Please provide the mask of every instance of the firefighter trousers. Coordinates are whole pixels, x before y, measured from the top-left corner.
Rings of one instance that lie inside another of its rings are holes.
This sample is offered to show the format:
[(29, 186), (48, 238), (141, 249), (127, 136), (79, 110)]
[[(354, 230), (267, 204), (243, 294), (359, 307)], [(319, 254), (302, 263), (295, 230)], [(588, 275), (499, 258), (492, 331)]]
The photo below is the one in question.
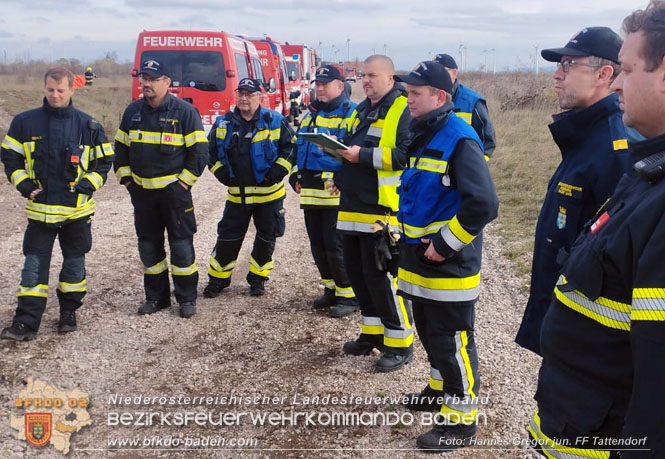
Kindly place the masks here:
[(331, 209), (304, 209), (305, 224), (310, 242), (311, 251), (325, 288), (334, 291), (337, 298), (355, 298), (344, 264), (342, 234), (336, 230), (337, 214), (337, 208)]
[(412, 300), (412, 305), (415, 324), (418, 334), (426, 351), (431, 368), (429, 384), (431, 389), (442, 391), (445, 399), (440, 414), (451, 424), (473, 424), (476, 419), (477, 398), (480, 385), (478, 370), (478, 359), (474, 336), (474, 321), (476, 300), (464, 302), (448, 302), (428, 303)]
[(354, 292), (359, 303), (362, 315), (362, 323), (361, 334), (358, 340), (373, 342), (396, 354), (407, 355), (412, 353), (413, 330), (410, 304), (396, 294), (396, 280), (387, 272), (380, 271), (375, 264), (374, 246), (375, 236), (371, 234), (350, 235), (343, 234), (343, 252), (345, 265)]
[(91, 221), (88, 216), (59, 226), (41, 224), (29, 220), (24, 236), (23, 251), (25, 258), (18, 294), (18, 304), (13, 322), (22, 323), (34, 330), (38, 331), (47, 300), (49, 271), (53, 247), (57, 236), (63, 257), (57, 290), (57, 295), (61, 312), (74, 311), (80, 307), (86, 292), (85, 254), (89, 252), (92, 244)]
[(128, 186), (134, 208), (135, 226), (138, 239), (138, 249), (144, 272), (144, 284), (146, 300), (162, 303), (170, 303), (170, 288), (165, 247), (165, 231), (167, 232), (171, 256), (171, 270), (177, 303), (194, 302), (197, 296), (198, 274), (193, 243), (193, 235), (196, 231), (196, 225), (191, 190), (187, 190), (177, 181), (164, 188), (158, 189), (144, 189), (134, 184)]
[(218, 237), (210, 259), (209, 273), (210, 282), (215, 283), (225, 279), (229, 282), (251, 219), (253, 220), (256, 230), (253, 248), (251, 252), (249, 271), (247, 278), (248, 282), (253, 279), (264, 281), (273, 269), (274, 264), (272, 257), (275, 248), (276, 238), (282, 236), (285, 230), (285, 222), (283, 204), (283, 199), (260, 204), (238, 204), (227, 200), (222, 218), (218, 224)]

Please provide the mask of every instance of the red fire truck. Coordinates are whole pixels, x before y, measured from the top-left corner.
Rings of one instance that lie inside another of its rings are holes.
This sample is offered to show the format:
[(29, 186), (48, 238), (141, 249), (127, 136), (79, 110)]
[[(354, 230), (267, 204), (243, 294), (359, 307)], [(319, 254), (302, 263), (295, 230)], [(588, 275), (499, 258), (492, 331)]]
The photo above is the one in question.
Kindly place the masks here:
[(268, 91), (268, 99), (270, 103), (270, 108), (279, 112), (286, 116), (289, 116), (289, 100), (287, 88), (288, 79), (287, 74), (287, 67), (283, 50), (281, 44), (268, 37), (262, 38), (248, 38), (255, 45), (259, 55), (264, 75), (269, 81), (275, 79), (275, 89)]
[[(191, 31), (145, 31), (139, 34), (132, 76), (137, 77), (142, 62), (153, 59), (161, 63), (168, 72), (172, 81), (169, 91), (178, 97), (190, 102), (199, 110), (206, 133), (210, 128), (216, 117), (235, 107), (235, 90), (240, 80), (247, 77), (258, 79), (266, 83), (257, 49), (251, 41), (223, 32)], [(135, 77), (132, 86), (132, 101), (142, 97), (139, 79)], [(272, 79), (267, 85), (274, 88), (275, 83)]]
[(286, 56), (287, 72), (289, 82), (288, 87), (289, 91), (300, 91), (301, 95), (299, 99), (300, 105), (307, 106), (310, 102), (311, 93), (313, 93), (313, 86), (310, 81), (313, 80), (318, 63), (318, 59), (316, 55), (316, 51), (306, 45), (294, 45), (284, 44), (282, 47)]

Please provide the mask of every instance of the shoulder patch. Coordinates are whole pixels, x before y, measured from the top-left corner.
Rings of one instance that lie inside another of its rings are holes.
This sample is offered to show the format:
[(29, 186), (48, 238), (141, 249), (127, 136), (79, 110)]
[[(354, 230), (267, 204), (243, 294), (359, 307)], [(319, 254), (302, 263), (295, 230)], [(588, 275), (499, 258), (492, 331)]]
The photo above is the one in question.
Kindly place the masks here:
[(628, 148), (628, 144), (627, 139), (619, 139), (613, 141), (613, 148), (615, 151), (620, 150), (627, 150)]

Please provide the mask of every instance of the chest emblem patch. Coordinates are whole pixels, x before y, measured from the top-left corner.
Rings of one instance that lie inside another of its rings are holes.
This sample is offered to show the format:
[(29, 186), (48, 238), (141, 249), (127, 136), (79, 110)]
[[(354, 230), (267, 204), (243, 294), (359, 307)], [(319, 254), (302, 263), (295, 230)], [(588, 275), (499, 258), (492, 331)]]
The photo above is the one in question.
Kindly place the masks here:
[(563, 229), (566, 227), (567, 219), (567, 212), (565, 208), (560, 206), (559, 208), (559, 212), (557, 218), (556, 225), (558, 229)]

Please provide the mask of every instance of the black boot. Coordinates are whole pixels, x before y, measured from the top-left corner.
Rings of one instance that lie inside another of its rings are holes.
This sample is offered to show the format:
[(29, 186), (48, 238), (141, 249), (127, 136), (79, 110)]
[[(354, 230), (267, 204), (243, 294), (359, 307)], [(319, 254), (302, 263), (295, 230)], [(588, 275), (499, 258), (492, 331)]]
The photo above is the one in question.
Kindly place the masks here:
[(180, 308), (179, 312), (181, 317), (185, 318), (189, 318), (193, 316), (196, 312), (196, 306), (195, 302), (186, 302), (180, 304)]
[(325, 288), (323, 295), (322, 295), (313, 301), (312, 306), (313, 309), (321, 309), (333, 306), (336, 302), (335, 289)]
[(366, 338), (367, 335), (361, 335), (358, 339), (346, 342), (343, 346), (342, 350), (345, 355), (355, 355), (353, 356), (369, 355), (374, 348), (381, 350), (383, 349), (382, 336), (379, 336), (380, 339), (376, 339)]
[(335, 318), (339, 318), (348, 316), (352, 314), (359, 309), (358, 301), (354, 298), (349, 298), (339, 297), (334, 306), (330, 310), (328, 314), (331, 317)]
[(406, 402), (404, 406), (409, 409), (415, 411), (439, 411), (443, 402), (444, 395), (443, 391), (434, 390), (428, 384), (421, 392), (405, 394)]
[(24, 341), (35, 340), (37, 332), (31, 329), (26, 325), (20, 322), (15, 322), (9, 327), (3, 329), (0, 333), (0, 339), (8, 339), (18, 341)]
[(375, 370), (379, 372), (390, 372), (395, 371), (401, 369), (405, 365), (409, 363), (413, 358), (413, 353), (410, 349), (408, 354), (398, 354), (390, 350), (387, 350), (380, 359), (376, 362), (375, 366)]
[(230, 285), (230, 279), (216, 279), (210, 278), (208, 285), (204, 288), (203, 292), (203, 296), (207, 298), (214, 298), (220, 295), (224, 289)]
[(145, 315), (152, 314), (166, 308), (171, 307), (170, 300), (160, 301), (149, 300), (140, 305), (138, 312), (139, 315)]
[(72, 332), (77, 330), (77, 324), (76, 315), (75, 311), (71, 310), (67, 310), (63, 311), (61, 309), (60, 314), (60, 318), (58, 324), (58, 333), (65, 333)]
[(247, 281), (250, 287), (250, 296), (261, 296), (265, 294), (265, 288), (264, 284), (268, 278), (259, 276), (254, 274), (250, 272), (247, 276)]
[(431, 453), (450, 451), (472, 444), (476, 436), (476, 423), (468, 426), (460, 425), (450, 425), (436, 426), (428, 432), (418, 437), (416, 441), (418, 447), (425, 452), (433, 452)]

